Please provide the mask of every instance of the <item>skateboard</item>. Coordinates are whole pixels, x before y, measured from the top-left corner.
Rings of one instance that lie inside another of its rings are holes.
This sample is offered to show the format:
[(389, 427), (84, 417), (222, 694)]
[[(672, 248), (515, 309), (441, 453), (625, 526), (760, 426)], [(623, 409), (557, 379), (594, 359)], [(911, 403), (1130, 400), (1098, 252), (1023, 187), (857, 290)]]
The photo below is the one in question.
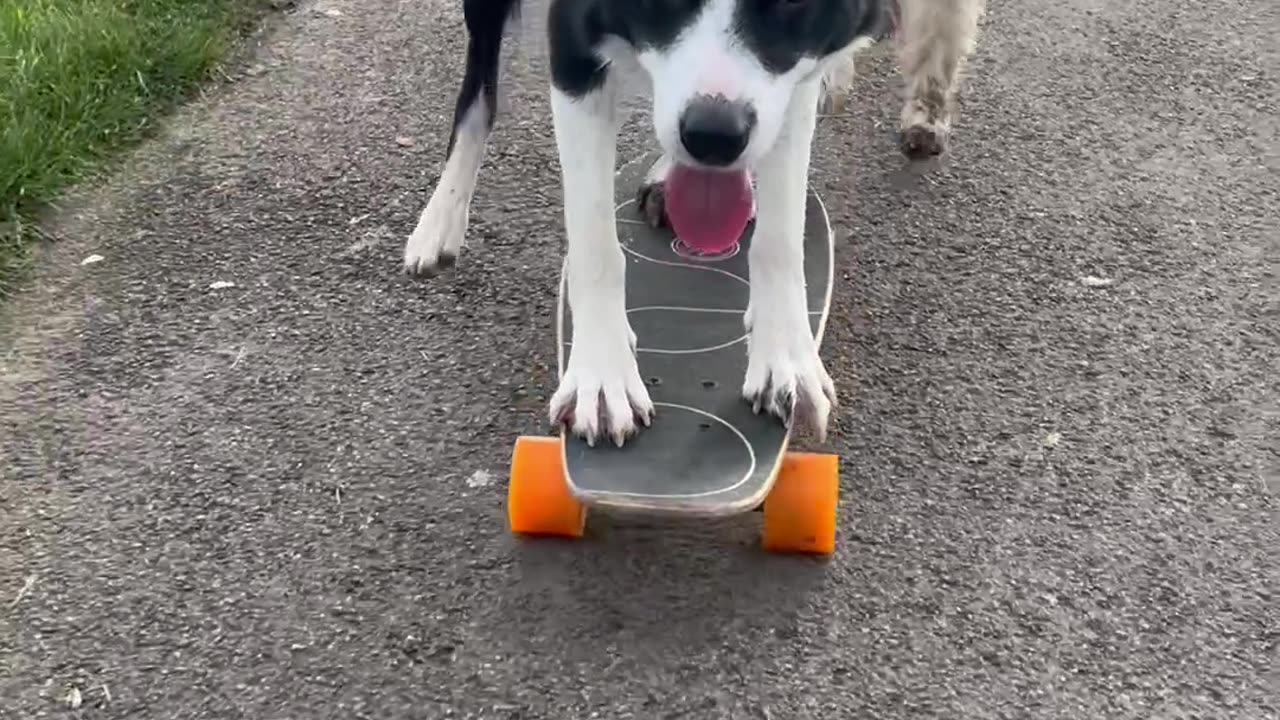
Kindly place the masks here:
[[(618, 235), (626, 258), (626, 303), (629, 320), (638, 339), (637, 360), (655, 408), (653, 423), (618, 448), (606, 439), (594, 447), (563, 429), (559, 437), (521, 436), (514, 445), (508, 494), (508, 517), (514, 533), (578, 538), (584, 533), (587, 507), (704, 517), (763, 510), (762, 546), (768, 551), (830, 554), (834, 549), (838, 486), (838, 456), (787, 451), (791, 431), (778, 419), (766, 413), (755, 414), (740, 392), (747, 362), (747, 339), (743, 317), (749, 299), (748, 256), (755, 221), (748, 225), (739, 244), (716, 256), (700, 255), (665, 229), (655, 230), (644, 222), (635, 198), (646, 171), (658, 155), (651, 154), (623, 166), (616, 177)], [(833, 285), (833, 236), (822, 200), (811, 189), (807, 195), (804, 264), (811, 329), (821, 343)], [(557, 334), (559, 372), (563, 374), (572, 340), (572, 321), (566, 299), (566, 279), (562, 271), (558, 301)]]

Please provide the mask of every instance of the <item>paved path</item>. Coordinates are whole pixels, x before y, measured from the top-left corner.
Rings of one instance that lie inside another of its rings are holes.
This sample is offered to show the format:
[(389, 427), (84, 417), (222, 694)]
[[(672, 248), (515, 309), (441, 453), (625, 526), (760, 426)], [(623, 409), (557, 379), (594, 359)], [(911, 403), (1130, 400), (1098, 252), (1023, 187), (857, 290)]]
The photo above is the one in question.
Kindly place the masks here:
[[(1280, 575), (1277, 338), (1278, 15), (1265, 0), (993, 1), (952, 158), (928, 174), (907, 170), (890, 140), (899, 83), (887, 58), (868, 58), (849, 116), (823, 125), (814, 179), (840, 227), (839, 282), (826, 357), (843, 399), (831, 441), (845, 468), (839, 553), (828, 563), (760, 556), (752, 516), (708, 526), (599, 517), (586, 543), (517, 543), (503, 528), (503, 474), (514, 435), (539, 431), (554, 372), (552, 309), (561, 242), (557, 179), (542, 82), (518, 78), (483, 174), (468, 248), (455, 275), (427, 284), (399, 275), (399, 252), (438, 166), (464, 38), (456, 1), (328, 0), (285, 18), (245, 78), (195, 105), (120, 178), (66, 214), (37, 289), (9, 304), (0, 388), (0, 718), (315, 718), (585, 718), (1053, 718), (1276, 718)], [(77, 715), (62, 703), (72, 686), (83, 702)]]

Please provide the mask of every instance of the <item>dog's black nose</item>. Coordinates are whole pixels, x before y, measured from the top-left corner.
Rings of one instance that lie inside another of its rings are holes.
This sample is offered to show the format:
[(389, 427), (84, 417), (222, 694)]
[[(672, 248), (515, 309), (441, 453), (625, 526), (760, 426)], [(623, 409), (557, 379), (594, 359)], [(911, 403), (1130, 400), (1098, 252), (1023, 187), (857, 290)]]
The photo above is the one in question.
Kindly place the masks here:
[(694, 160), (710, 166), (728, 166), (738, 159), (749, 143), (756, 120), (755, 110), (746, 104), (732, 102), (721, 96), (700, 96), (693, 99), (685, 109), (680, 119), (679, 128), (681, 141), (685, 149)]

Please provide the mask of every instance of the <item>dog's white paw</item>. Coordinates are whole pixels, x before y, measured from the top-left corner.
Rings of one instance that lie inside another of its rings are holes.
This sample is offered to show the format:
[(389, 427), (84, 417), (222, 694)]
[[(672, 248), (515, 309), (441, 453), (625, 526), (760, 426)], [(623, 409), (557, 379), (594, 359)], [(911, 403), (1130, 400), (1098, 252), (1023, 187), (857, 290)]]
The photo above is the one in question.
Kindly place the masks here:
[(748, 364), (743, 387), (743, 396), (752, 406), (755, 413), (766, 411), (789, 424), (797, 418), (815, 430), (820, 440), (825, 440), (829, 416), (836, 399), (834, 385), (819, 355), (817, 342), (810, 333), (807, 318), (800, 324), (780, 322), (776, 311), (756, 314), (749, 309), (747, 315), (749, 338)]
[(404, 251), (404, 270), (412, 275), (430, 276), (455, 265), (468, 225), (470, 196), (442, 185), (432, 196), (407, 242)]
[(550, 402), (549, 415), (553, 425), (567, 424), (573, 433), (583, 438), (592, 446), (601, 438), (609, 438), (619, 447), (642, 426), (648, 426), (652, 421), (654, 406), (640, 374), (634, 351), (635, 336), (628, 326), (626, 333), (610, 337), (574, 332), (581, 337), (575, 340), (564, 376)]

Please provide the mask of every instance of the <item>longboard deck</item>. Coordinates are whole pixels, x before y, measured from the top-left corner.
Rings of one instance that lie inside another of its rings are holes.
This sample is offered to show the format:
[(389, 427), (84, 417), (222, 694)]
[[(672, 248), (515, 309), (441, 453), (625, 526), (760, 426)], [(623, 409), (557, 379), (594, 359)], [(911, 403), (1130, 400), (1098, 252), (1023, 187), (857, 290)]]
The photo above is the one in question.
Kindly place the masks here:
[[(652, 153), (623, 166), (616, 176), (616, 208), (619, 238), (626, 257), (626, 305), (631, 325), (638, 338), (637, 361), (657, 411), (652, 426), (643, 429), (620, 449), (605, 440), (593, 448), (569, 432), (562, 433), (565, 470), (570, 492), (584, 503), (627, 509), (699, 515), (726, 515), (758, 507), (773, 484), (791, 435), (782, 422), (766, 413), (755, 414), (740, 394), (747, 363), (747, 341), (743, 318), (749, 300), (748, 253), (755, 224), (749, 225), (737, 249), (717, 258), (694, 257), (667, 229), (653, 230), (643, 220), (635, 199), (646, 172), (659, 155)], [(805, 235), (805, 272), (811, 329), (821, 343), (833, 282), (833, 236), (826, 210), (817, 194), (810, 189), (807, 197)], [(572, 325), (562, 272), (558, 306), (559, 372), (563, 374), (571, 345)]]

